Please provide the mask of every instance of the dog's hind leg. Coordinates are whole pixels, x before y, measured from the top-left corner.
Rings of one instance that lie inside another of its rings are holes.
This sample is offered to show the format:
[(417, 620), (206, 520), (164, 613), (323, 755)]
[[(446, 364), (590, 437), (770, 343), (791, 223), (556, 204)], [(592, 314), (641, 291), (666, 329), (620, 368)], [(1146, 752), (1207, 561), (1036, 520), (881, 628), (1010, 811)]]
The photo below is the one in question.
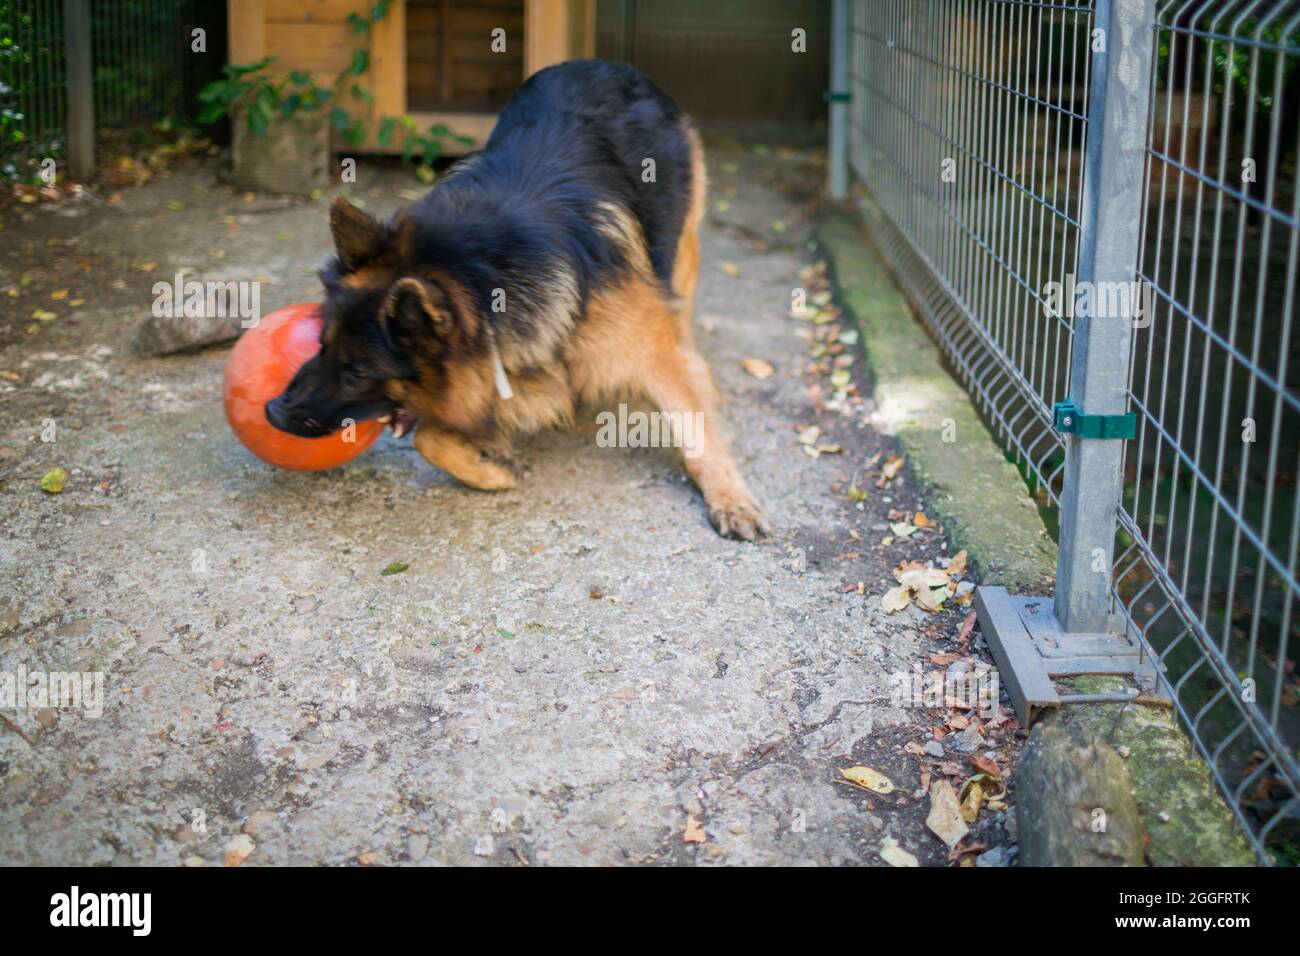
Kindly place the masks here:
[(512, 489), (518, 484), (520, 473), (517, 463), (508, 452), (495, 447), (476, 446), (458, 434), (421, 422), (412, 440), (417, 451), (431, 464), (441, 469), (468, 486), (481, 490), (495, 491)]
[(636, 277), (621, 286), (594, 296), (577, 340), (565, 358), (576, 396), (583, 404), (596, 405), (614, 395), (646, 399), (658, 409), (669, 429), (659, 428), (657, 445), (673, 445), (683, 453), (685, 469), (703, 494), (711, 522), (723, 536), (752, 540), (769, 532), (766, 517), (746, 485), (728, 448), (716, 411), (716, 393), (706, 363), (690, 343), (679, 334), (677, 308), (652, 281)]

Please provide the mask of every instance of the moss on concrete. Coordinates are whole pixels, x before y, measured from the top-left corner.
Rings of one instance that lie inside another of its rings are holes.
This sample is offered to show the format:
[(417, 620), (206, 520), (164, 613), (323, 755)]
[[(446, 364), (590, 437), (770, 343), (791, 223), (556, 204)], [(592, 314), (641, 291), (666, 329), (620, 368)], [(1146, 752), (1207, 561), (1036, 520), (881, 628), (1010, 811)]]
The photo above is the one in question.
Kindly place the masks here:
[(986, 429), (967, 393), (946, 371), (937, 348), (915, 320), (887, 270), (867, 244), (854, 218), (838, 214), (819, 223), (817, 234), (830, 265), (839, 303), (859, 322), (877, 405), (876, 425), (896, 437), (906, 453), (909, 470), (922, 484), (956, 548), (967, 548), (981, 583), (1001, 585), (1022, 591), (1042, 588), (1055, 572), (1056, 549), (1021, 478)]
[[(1115, 704), (1072, 705), (1068, 712), (1071, 722), (1081, 723), (1100, 738), (1109, 740), (1125, 758), (1136, 798), (1149, 839), (1145, 854), (1149, 863), (1158, 866), (1253, 866), (1258, 861), (1229, 808), (1223, 803), (1208, 768), (1176, 722), (1171, 711), (1161, 707)], [(1088, 694), (1111, 692), (1124, 688), (1121, 677), (1079, 677), (1070, 682), (1077, 692)], [(1060, 715), (1051, 714), (1044, 721), (1060, 720)]]

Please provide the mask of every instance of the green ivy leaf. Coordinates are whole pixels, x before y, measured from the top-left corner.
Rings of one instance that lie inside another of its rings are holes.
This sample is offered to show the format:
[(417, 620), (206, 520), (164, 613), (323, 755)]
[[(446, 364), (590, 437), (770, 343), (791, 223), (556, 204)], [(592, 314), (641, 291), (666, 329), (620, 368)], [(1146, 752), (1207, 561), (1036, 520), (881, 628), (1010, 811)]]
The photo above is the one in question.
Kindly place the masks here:
[(248, 74), (262, 70), (269, 66), (274, 61), (274, 57), (268, 56), (255, 63), (242, 65), (232, 64), (227, 65), (222, 69), (228, 77), (232, 79), (238, 78)]
[(249, 109), (247, 113), (247, 125), (249, 129), (254, 135), (261, 136), (265, 136), (269, 131), (269, 124), (266, 118), (262, 113), (255, 109)]

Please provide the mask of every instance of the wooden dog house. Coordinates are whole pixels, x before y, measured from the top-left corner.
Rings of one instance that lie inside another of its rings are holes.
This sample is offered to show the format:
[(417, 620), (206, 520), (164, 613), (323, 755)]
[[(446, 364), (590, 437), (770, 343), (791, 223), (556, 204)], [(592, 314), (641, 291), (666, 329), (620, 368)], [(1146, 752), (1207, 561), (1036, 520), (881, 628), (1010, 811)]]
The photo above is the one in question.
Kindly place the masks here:
[[(379, 119), (408, 115), (423, 129), (439, 122), (482, 145), (490, 133), (500, 107), (527, 76), (553, 63), (595, 55), (595, 0), (396, 0), (368, 36), (369, 68), (357, 81), (373, 95), (372, 104), (353, 97), (347, 105), (354, 116), (370, 116), (369, 135), (362, 149), (372, 152), (399, 152), (400, 144), (381, 149), (376, 138)], [(272, 55), (276, 73), (300, 70), (311, 74), (316, 83), (326, 87), (351, 63), (354, 50), (366, 43), (346, 20), (350, 14), (367, 17), (374, 0), (228, 0), (229, 62), (244, 65)], [(465, 150), (448, 141), (448, 153)]]

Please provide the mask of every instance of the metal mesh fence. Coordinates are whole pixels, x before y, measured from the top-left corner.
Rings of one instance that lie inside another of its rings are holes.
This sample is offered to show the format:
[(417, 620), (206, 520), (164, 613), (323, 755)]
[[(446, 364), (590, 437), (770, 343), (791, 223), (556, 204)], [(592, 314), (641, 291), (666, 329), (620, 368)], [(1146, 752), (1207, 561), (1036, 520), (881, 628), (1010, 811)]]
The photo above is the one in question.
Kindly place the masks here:
[[(1300, 118), (1300, 2), (1293, 0), (1162, 1), (1154, 5), (1152, 56), (1137, 65), (1149, 79), (1145, 188), (1132, 217), (1142, 225), (1132, 274), (1145, 306), (1131, 325), (1127, 392), (1138, 435), (1126, 445), (1111, 581), (1112, 611), (1162, 668), (1161, 684), (1262, 859), (1295, 852), (1300, 806), (1297, 552), (1300, 548), (1300, 363), (1296, 292), (1300, 226), (1296, 173)], [(1089, 116), (1096, 44), (1123, 42), (1099, 29), (1113, 0), (855, 0), (851, 10), (850, 161), (870, 230), (920, 314), (1036, 492), (1052, 524), (1060, 519), (1066, 442), (1053, 427), (1053, 404), (1067, 397), (1077, 325), (1068, 304), (1080, 261)]]
[(0, 171), (17, 172), (16, 163), (31, 156), (51, 155), (61, 159), (66, 151), (66, 105), (64, 43), (61, 0), (7, 0), (0, 4)]
[[(91, 23), (94, 108), (98, 126), (119, 126), (158, 119), (186, 109), (181, 97), (185, 55), (189, 49), (188, 23), (192, 18), (192, 0), (95, 0), (87, 5)], [(67, 157), (67, 100), (63, 0), (0, 0), (0, 168), (15, 176), (26, 159), (50, 156), (61, 162)]]
[(189, 20), (190, 0), (93, 0), (91, 6), (95, 113), (98, 124), (111, 126), (151, 120), (186, 108), (181, 100), (184, 59), (189, 50), (189, 38), (186, 26)]

